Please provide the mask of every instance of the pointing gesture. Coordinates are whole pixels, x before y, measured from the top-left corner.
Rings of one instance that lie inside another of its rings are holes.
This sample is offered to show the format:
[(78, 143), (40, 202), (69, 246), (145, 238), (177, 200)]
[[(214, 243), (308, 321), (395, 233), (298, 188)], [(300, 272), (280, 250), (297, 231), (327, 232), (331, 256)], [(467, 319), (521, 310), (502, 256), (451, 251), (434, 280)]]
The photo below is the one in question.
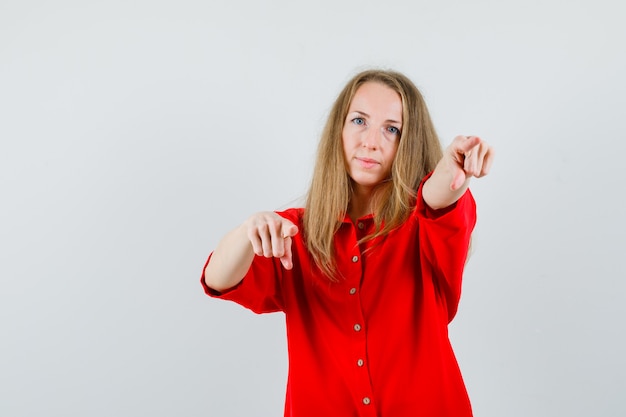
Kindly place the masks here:
[(262, 212), (253, 215), (242, 224), (227, 234), (219, 243), (205, 269), (205, 281), (208, 286), (217, 291), (224, 291), (235, 286), (242, 280), (253, 261), (254, 255), (279, 258), (285, 269), (293, 269), (292, 253), (291, 249), (292, 239), (298, 232), (298, 227), (288, 220), (273, 212)]
[(247, 235), (252, 245), (255, 254), (259, 256), (265, 256), (266, 258), (275, 257), (280, 258), (281, 262), (286, 269), (293, 268), (291, 247), (292, 239), (298, 232), (298, 227), (288, 220), (273, 212), (261, 212), (250, 217), (245, 223), (247, 230)]
[[(494, 152), (492, 148), (485, 142), (476, 136), (457, 136), (445, 152), (444, 158), (448, 157), (452, 159), (453, 179), (450, 185), (450, 190), (456, 190), (460, 188), (469, 177), (482, 177), (487, 175), (492, 164)], [(454, 169), (455, 165), (456, 162), (456, 169)]]
[(442, 158), (439, 162), (432, 175), (423, 186), (423, 198), (427, 205), (434, 209), (444, 208), (456, 202), (467, 189), (471, 177), (482, 177), (488, 174), (494, 159), (494, 151), (492, 147), (477, 136), (464, 136), (460, 135), (455, 137), (453, 141), (446, 149)]

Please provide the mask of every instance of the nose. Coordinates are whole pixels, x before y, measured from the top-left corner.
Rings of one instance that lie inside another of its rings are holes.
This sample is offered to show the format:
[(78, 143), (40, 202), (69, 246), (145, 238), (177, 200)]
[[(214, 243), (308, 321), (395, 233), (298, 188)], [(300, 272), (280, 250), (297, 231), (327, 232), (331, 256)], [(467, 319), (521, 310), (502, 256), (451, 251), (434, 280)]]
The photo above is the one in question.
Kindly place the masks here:
[(382, 129), (378, 129), (373, 127), (370, 127), (364, 132), (362, 140), (362, 147), (373, 150), (377, 150), (380, 145), (381, 138), (382, 134)]

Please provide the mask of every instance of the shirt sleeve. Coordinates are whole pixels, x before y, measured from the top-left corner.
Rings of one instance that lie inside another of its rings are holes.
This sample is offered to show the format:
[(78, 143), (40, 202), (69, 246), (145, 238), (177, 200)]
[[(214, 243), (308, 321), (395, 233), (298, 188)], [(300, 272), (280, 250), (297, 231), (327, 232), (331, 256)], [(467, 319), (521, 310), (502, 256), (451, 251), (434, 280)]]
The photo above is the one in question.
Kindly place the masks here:
[[(282, 281), (285, 272), (278, 258), (266, 258), (262, 256), (255, 256), (249, 270), (239, 284), (232, 288), (221, 292), (216, 291), (206, 285), (204, 271), (211, 260), (212, 252), (204, 265), (200, 281), (206, 294), (210, 297), (233, 301), (258, 314), (271, 312), (284, 311), (284, 302)], [(300, 221), (302, 214), (302, 209), (289, 209), (276, 213), (302, 227)]]
[(219, 292), (206, 285), (204, 271), (211, 259), (212, 253), (211, 253), (206, 263), (201, 276), (201, 284), (206, 294), (211, 297), (221, 299), (233, 301), (258, 314), (265, 313), (275, 312), (283, 310), (283, 303), (280, 288), (280, 281), (282, 277), (282, 272), (280, 266), (275, 264), (281, 262), (276, 258), (266, 258), (262, 256), (255, 256), (250, 268), (240, 283), (234, 287), (222, 292)]
[(448, 315), (448, 321), (452, 320), (456, 314), (460, 298), (463, 272), (468, 255), (471, 237), (476, 221), (476, 208), (475, 201), (469, 189), (454, 203), (450, 206), (439, 210), (434, 210), (425, 203), (422, 194), (424, 180), (418, 190), (417, 200), (415, 212), (418, 222), (420, 254), (422, 267), (422, 273), (424, 277), (431, 276), (435, 287), (446, 304)]

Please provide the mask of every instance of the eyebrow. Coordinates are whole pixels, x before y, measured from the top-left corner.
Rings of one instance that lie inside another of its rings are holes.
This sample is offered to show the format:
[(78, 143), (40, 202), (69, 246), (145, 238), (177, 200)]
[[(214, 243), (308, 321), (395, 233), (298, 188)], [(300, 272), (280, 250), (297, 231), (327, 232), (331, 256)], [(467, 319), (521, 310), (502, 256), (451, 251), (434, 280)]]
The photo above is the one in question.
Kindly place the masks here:
[[(370, 117), (370, 115), (364, 112), (357, 110), (355, 110), (349, 113), (356, 113), (362, 116), (366, 117)], [(401, 125), (403, 124), (399, 121), (397, 121), (392, 119), (388, 119), (384, 122), (391, 123), (393, 123)]]

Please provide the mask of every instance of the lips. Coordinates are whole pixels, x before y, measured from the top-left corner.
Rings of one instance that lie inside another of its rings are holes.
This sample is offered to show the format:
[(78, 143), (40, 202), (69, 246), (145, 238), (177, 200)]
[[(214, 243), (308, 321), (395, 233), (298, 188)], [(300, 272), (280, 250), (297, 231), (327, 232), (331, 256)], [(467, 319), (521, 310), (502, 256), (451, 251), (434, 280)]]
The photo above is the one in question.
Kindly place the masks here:
[(366, 169), (372, 168), (380, 164), (377, 160), (369, 158), (361, 157), (356, 157), (355, 159), (360, 166)]

